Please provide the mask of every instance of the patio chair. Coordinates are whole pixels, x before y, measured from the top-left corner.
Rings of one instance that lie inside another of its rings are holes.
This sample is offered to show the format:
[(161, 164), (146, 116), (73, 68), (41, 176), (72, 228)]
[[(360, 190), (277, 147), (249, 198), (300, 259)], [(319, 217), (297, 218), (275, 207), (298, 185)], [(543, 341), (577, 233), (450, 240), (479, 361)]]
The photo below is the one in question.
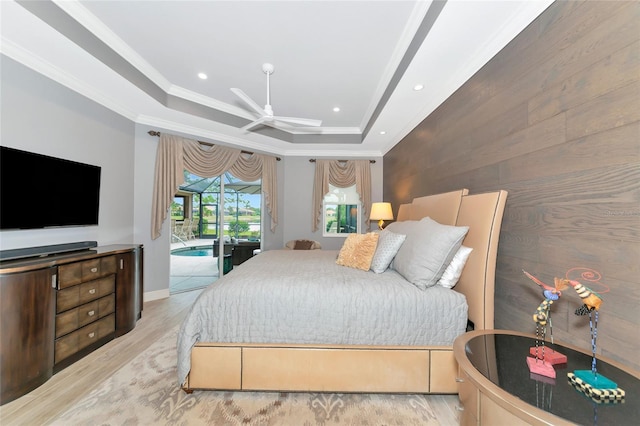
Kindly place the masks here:
[(189, 227), (186, 233), (187, 234), (186, 236), (188, 240), (195, 239), (199, 238), (199, 220), (193, 220), (189, 221), (191, 222)]
[(176, 225), (176, 229), (175, 234), (177, 238), (183, 241), (189, 239), (189, 235), (191, 224), (191, 219), (186, 217), (182, 223), (177, 223)]

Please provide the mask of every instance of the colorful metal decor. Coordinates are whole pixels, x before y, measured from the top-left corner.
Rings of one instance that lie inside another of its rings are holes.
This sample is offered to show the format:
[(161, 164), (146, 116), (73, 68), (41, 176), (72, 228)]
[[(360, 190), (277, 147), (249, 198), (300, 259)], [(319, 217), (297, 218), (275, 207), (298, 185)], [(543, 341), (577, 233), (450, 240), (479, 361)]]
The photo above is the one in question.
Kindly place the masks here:
[(536, 374), (548, 377), (555, 378), (556, 374), (553, 364), (563, 364), (567, 362), (567, 357), (550, 348), (546, 348), (546, 334), (548, 326), (551, 341), (553, 344), (553, 331), (551, 317), (551, 305), (561, 297), (562, 291), (568, 287), (568, 280), (554, 278), (554, 287), (550, 286), (523, 270), (524, 274), (543, 289), (543, 295), (544, 299), (540, 304), (533, 315), (533, 319), (536, 325), (536, 343), (535, 347), (530, 348), (530, 356), (527, 357), (527, 362), (530, 372)]
[[(597, 331), (599, 312), (603, 299), (601, 295), (588, 287), (575, 280), (568, 280), (570, 284), (582, 300), (583, 305), (575, 310), (576, 316), (589, 316), (589, 323), (592, 353), (591, 370), (578, 370), (568, 373), (568, 380), (577, 390), (590, 398), (596, 403), (615, 402), (624, 402), (625, 391), (617, 387), (616, 383), (597, 372), (597, 360), (596, 356), (597, 342)], [(588, 268), (573, 268), (567, 272), (567, 277), (576, 272), (580, 271), (581, 279), (594, 283), (603, 289), (599, 293), (605, 293), (609, 291), (609, 287), (600, 282), (601, 276), (598, 272)]]

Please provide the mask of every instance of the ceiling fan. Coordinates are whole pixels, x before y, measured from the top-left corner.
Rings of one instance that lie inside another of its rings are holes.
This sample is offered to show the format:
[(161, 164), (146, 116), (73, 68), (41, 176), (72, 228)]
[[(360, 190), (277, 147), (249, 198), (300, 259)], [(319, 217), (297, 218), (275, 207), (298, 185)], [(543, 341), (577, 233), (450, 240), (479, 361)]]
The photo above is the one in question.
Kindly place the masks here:
[(270, 76), (274, 71), (274, 66), (269, 63), (264, 63), (261, 68), (267, 77), (267, 98), (265, 108), (262, 108), (240, 89), (231, 87), (231, 91), (235, 94), (256, 112), (260, 115), (258, 119), (242, 127), (242, 130), (248, 131), (260, 125), (267, 125), (273, 127), (277, 127), (278, 123), (307, 127), (316, 127), (321, 125), (322, 121), (312, 119), (291, 117), (275, 116), (270, 101), (270, 89), (269, 80)]

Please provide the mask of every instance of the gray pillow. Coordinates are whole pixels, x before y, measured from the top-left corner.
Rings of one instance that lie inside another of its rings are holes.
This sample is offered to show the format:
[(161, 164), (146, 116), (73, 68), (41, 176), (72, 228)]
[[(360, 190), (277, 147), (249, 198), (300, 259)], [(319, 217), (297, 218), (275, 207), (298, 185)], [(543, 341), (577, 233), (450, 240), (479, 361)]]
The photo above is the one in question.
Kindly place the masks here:
[(394, 233), (386, 229), (380, 232), (380, 233), (376, 249), (370, 268), (374, 273), (383, 273), (388, 267), (406, 238), (406, 235)]
[(419, 221), (397, 222), (399, 226), (393, 227), (391, 231), (396, 232), (401, 230), (407, 237), (393, 260), (392, 268), (402, 275), (405, 279), (423, 290), (436, 284), (461, 246), (469, 228), (466, 226), (460, 227), (440, 224), (426, 217)]

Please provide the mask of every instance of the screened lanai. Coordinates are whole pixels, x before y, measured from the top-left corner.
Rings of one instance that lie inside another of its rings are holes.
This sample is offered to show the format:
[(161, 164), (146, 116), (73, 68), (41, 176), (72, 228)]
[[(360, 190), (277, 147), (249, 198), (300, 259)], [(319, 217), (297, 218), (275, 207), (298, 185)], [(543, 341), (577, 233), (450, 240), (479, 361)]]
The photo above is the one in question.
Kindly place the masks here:
[[(187, 233), (173, 233), (179, 238), (215, 239), (222, 235), (219, 227), (223, 224), (225, 237), (253, 241), (260, 241), (261, 191), (261, 181), (245, 182), (238, 179), (228, 172), (223, 173), (224, 183), (224, 204), (220, 199), (220, 177), (203, 178), (185, 171), (185, 183), (181, 185), (172, 205), (172, 219), (178, 224), (184, 224), (187, 220), (192, 223)], [(179, 211), (181, 196), (183, 205), (182, 222)], [(224, 223), (220, 214), (222, 208), (224, 208)]]

